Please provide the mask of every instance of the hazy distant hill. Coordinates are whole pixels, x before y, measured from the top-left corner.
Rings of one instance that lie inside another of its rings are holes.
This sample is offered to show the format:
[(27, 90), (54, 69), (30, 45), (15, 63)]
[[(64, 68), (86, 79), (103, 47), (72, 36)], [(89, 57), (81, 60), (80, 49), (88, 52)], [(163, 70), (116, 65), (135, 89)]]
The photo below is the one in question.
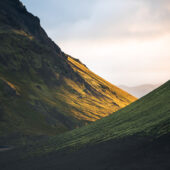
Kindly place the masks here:
[(96, 75), (78, 60), (66, 55), (47, 35), (40, 25), (40, 20), (36, 17), (29, 13), (19, 0), (1, 0), (0, 3), (0, 137), (10, 134), (12, 138), (15, 137), (25, 135), (52, 135), (81, 126), (106, 116), (114, 112), (136, 100), (136, 98), (125, 92)]
[(157, 85), (149, 84), (144, 84), (142, 85), (131, 87), (123, 85), (120, 85), (119, 87), (130, 93), (138, 98), (139, 98), (147, 94), (161, 85), (162, 84), (155, 84)]

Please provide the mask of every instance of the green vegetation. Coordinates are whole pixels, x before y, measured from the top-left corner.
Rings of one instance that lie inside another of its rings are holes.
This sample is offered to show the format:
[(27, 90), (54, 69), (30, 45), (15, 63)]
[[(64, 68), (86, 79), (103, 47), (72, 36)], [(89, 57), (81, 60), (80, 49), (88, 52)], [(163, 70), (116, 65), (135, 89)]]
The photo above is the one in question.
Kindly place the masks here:
[(41, 28), (39, 19), (28, 12), (22, 4), (17, 0), (7, 0), (5, 1), (0, 1), (0, 136), (1, 138), (11, 137), (7, 141), (11, 141), (12, 137), (23, 138), (24, 136), (39, 136), (46, 135), (50, 136), (76, 128), (106, 116), (114, 112), (136, 100), (136, 98), (132, 96), (102, 79), (98, 76), (91, 72), (82, 64), (77, 60), (63, 53), (57, 45), (50, 39), (42, 28)]
[(142, 169), (168, 169), (169, 165), (168, 161), (169, 149), (170, 119), (170, 81), (169, 81), (146, 96), (109, 116), (96, 121), (91, 124), (53, 137), (41, 138), (30, 138), (25, 145), (19, 145), (12, 150), (4, 152), (0, 160), (1, 165), (5, 170), (14, 168), (17, 169), (67, 169), (72, 169), (70, 170), (81, 169), (83, 170), (88, 169), (106, 169), (110, 166), (110, 169), (128, 169), (128, 170), (141, 168)]
[[(113, 160), (119, 164), (115, 165), (121, 169), (127, 169), (122, 160), (128, 159), (130, 153), (131, 155), (129, 167), (134, 166), (134, 160), (138, 162), (135, 166), (139, 168), (139, 165), (145, 166), (142, 161), (146, 153), (152, 151), (153, 156), (156, 148), (158, 158), (167, 159), (167, 155), (169, 146), (167, 141), (170, 130), (170, 81), (169, 81), (149, 94), (138, 100), (129, 94), (106, 81), (92, 72), (78, 60), (62, 52), (58, 46), (50, 39), (40, 25), (39, 19), (28, 12), (19, 0), (8, 0), (4, 1), (0, 1), (0, 145), (0, 149), (7, 148), (9, 149), (0, 155), (0, 168), (9, 169), (54, 169), (63, 167), (75, 170), (80, 168), (73, 166), (78, 163), (82, 169), (83, 162), (86, 170), (90, 168), (88, 164), (91, 160), (91, 153), (96, 160), (90, 164), (101, 168), (95, 161), (100, 162), (102, 156), (103, 169), (107, 169), (105, 162), (110, 166)], [(152, 161), (157, 162), (155, 158), (151, 157), (145, 161)], [(150, 148), (151, 142), (145, 139), (152, 139), (154, 146)], [(71, 163), (72, 166), (67, 165), (67, 161)], [(135, 155), (139, 156), (137, 160)], [(164, 167), (168, 166), (167, 162)], [(135, 145), (131, 145), (134, 141)], [(162, 151), (160, 155), (159, 149)], [(131, 154), (132, 150), (135, 154)], [(87, 164), (84, 160), (87, 160)], [(122, 162), (124, 167), (122, 168)]]
[(43, 154), (47, 152), (57, 151), (58, 150), (70, 149), (76, 150), (87, 145), (92, 145), (113, 139), (117, 139), (129, 136), (137, 135), (145, 137), (150, 137), (157, 138), (163, 135), (170, 133), (170, 80), (168, 82), (144, 97), (124, 108), (109, 116), (96, 121), (90, 125), (77, 129), (71, 131), (51, 138), (48, 142), (40, 144), (39, 147), (36, 144), (36, 148), (33, 149), (35, 153)]

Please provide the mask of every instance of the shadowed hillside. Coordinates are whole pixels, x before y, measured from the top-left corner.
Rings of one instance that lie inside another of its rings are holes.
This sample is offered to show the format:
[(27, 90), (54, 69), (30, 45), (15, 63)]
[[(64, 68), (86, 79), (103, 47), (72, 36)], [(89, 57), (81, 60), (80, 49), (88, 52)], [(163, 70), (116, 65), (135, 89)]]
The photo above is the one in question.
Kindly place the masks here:
[(90, 125), (53, 137), (47, 140), (42, 140), (29, 146), (11, 151), (1, 154), (1, 164), (4, 169), (10, 169), (10, 167), (18, 169), (50, 169), (73, 170), (77, 169), (84, 170), (88, 169), (91, 170), (103, 170), (107, 169), (111, 170), (113, 169), (120, 170), (124, 169), (131, 170), (148, 170), (152, 169), (157, 170), (161, 169), (166, 170), (170, 168), (169, 160), (170, 156), (170, 146), (169, 142), (170, 138), (170, 80), (168, 82), (144, 97), (124, 108), (118, 111), (114, 114), (96, 121)]
[(114, 112), (136, 100), (136, 98), (132, 96), (102, 79), (93, 73), (79, 61), (63, 53), (59, 47), (50, 39), (42, 28), (41, 28), (39, 19), (28, 12), (19, 0), (6, 0), (4, 1), (0, 1), (0, 136), (4, 137), (8, 135), (12, 137), (10, 139), (24, 135), (52, 135), (72, 129), (76, 128), (106, 116)]

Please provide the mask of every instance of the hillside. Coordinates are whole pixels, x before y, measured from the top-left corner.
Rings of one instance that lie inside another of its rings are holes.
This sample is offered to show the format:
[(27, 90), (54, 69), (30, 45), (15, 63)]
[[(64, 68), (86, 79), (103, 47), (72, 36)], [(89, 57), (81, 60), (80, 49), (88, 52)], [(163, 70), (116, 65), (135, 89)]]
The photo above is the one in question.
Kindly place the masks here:
[(124, 169), (129, 170), (148, 170), (152, 169), (157, 170), (161, 169), (166, 170), (170, 168), (169, 160), (170, 154), (170, 146), (169, 142), (170, 138), (170, 80), (168, 82), (144, 97), (126, 107), (107, 117), (99, 120), (91, 124), (54, 137), (52, 137), (46, 140), (40, 140), (36, 143), (30, 144), (26, 147), (17, 148), (8, 152), (1, 153), (1, 164), (4, 169), (10, 169), (10, 167), (18, 169), (58, 169), (65, 170), (69, 169), (73, 170), (78, 169), (83, 170), (87, 169), (98, 170), (113, 169), (120, 170)]
[(114, 112), (136, 100), (137, 99), (122, 90), (109, 83), (93, 73), (84, 65), (78, 60), (65, 54), (47, 35), (40, 25), (40, 20), (36, 17), (29, 13), (19, 0), (8, 0), (4, 1), (0, 1), (0, 137), (11, 136), (11, 138), (24, 135), (52, 135), (76, 128), (106, 116)]
[(48, 144), (45, 146), (46, 150), (51, 150), (55, 149), (56, 150), (70, 146), (74, 146), (79, 147), (86, 144), (92, 143), (98, 143), (110, 140), (116, 138), (121, 138), (126, 136), (130, 136), (135, 134), (139, 134), (143, 136), (158, 137), (170, 133), (170, 81), (169, 81), (163, 85), (149, 94), (140, 99), (126, 107), (118, 111), (114, 114), (107, 117), (99, 120), (88, 126), (83, 127), (61, 135), (55, 138), (52, 138), (52, 142), (54, 145)]

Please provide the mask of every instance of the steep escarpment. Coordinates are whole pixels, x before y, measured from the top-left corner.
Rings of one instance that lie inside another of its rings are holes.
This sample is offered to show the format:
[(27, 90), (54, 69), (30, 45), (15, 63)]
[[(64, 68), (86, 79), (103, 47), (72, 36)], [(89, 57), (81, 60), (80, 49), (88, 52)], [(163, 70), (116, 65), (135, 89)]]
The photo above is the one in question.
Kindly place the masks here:
[(51, 135), (63, 132), (86, 124), (106, 116), (112, 113), (136, 100), (136, 98), (109, 83), (93, 73), (79, 61), (65, 54), (47, 35), (40, 25), (40, 20), (36, 17), (29, 13), (19, 0), (8, 0), (4, 1), (0, 1), (0, 132), (1, 136), (9, 134), (22, 135), (20, 134)]

